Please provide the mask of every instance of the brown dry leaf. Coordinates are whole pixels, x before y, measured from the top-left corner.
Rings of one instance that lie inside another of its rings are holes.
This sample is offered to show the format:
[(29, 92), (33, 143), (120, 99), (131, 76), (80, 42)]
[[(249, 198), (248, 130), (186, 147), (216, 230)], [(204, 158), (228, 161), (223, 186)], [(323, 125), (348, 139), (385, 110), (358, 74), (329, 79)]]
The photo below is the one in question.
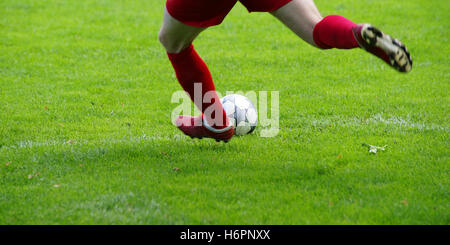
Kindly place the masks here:
[(12, 163), (10, 162), (6, 162), (6, 164), (4, 165), (8, 166)]
[(72, 144), (74, 144), (74, 141), (73, 140), (69, 140), (65, 143)]
[(408, 204), (407, 200), (403, 200), (401, 201), (403, 205), (407, 206)]
[(32, 179), (33, 177), (32, 173), (31, 175), (30, 173), (28, 176), (28, 179)]
[(47, 110), (49, 109), (48, 106), (44, 106), (44, 109)]
[(338, 159), (342, 159), (342, 155), (340, 153), (337, 157)]
[(173, 171), (180, 171), (180, 169), (175, 167), (174, 169), (173, 167)]

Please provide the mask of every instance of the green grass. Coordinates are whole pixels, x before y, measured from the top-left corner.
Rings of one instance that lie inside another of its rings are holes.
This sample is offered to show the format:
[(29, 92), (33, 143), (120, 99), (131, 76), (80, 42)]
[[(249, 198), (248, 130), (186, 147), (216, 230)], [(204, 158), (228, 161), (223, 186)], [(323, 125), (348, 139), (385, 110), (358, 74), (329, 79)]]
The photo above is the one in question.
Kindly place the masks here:
[[(280, 92), (280, 134), (273, 138), (259, 138), (260, 128), (252, 135), (236, 138), (227, 144), (206, 140), (192, 140), (182, 135), (170, 122), (170, 113), (176, 105), (170, 103), (172, 93), (180, 89), (165, 53), (156, 38), (162, 19), (163, 1), (110, 1), (104, 0), (62, 1), (2, 0), (0, 8), (0, 224), (450, 224), (449, 78), (450, 70), (449, 53), (450, 5), (445, 1), (344, 0), (337, 1), (316, 0), (323, 15), (341, 14), (357, 22), (369, 22), (400, 39), (409, 47), (415, 61), (412, 73), (403, 76), (361, 50), (319, 50), (307, 45), (266, 12), (249, 14), (239, 3), (222, 24), (203, 33), (195, 42), (196, 48), (209, 65), (219, 91), (275, 90)], [(371, 155), (362, 144), (388, 145), (387, 152)]]

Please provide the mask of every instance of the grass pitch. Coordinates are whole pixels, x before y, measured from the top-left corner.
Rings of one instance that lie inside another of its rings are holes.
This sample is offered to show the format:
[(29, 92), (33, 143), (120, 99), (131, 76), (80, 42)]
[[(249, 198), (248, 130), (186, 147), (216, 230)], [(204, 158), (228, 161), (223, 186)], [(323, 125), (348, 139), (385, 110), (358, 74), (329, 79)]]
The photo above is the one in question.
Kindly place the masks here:
[[(2, 0), (0, 8), (0, 224), (450, 224), (449, 191), (450, 184), (449, 151), (449, 41), (450, 5), (444, 1), (345, 0), (339, 1), (316, 0), (323, 15), (341, 14), (357, 22), (371, 23), (405, 43), (411, 51), (414, 61), (413, 72), (407, 75), (400, 74), (361, 50), (319, 50), (307, 45), (267, 13), (248, 13), (239, 3), (221, 25), (206, 31), (195, 42), (195, 47), (209, 65), (219, 91), (280, 91), (280, 134), (273, 138), (259, 138), (259, 128), (255, 134), (233, 139), (228, 145), (210, 140), (193, 140), (182, 135), (170, 122), (170, 113), (176, 105), (170, 103), (172, 93), (180, 89), (165, 53), (156, 38), (162, 19), (163, 1), (108, 1), (104, 0), (66, 1)], [(388, 145), (387, 152), (370, 155), (363, 144)]]

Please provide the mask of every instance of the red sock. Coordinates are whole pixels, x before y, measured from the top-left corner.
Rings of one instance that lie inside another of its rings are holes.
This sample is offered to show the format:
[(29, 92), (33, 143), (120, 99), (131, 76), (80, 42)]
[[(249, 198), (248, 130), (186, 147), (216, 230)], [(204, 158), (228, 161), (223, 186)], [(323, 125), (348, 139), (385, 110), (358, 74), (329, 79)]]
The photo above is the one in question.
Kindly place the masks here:
[(318, 23), (316, 25), (313, 32), (313, 37), (315, 42), (320, 48), (325, 49), (337, 48), (340, 49), (350, 49), (359, 47), (359, 46), (353, 34), (352, 28), (357, 25), (349, 20), (341, 16), (337, 15), (329, 15), (322, 20)]
[[(208, 124), (218, 129), (225, 128), (228, 124), (226, 113), (221, 104), (220, 105), (220, 100), (216, 92), (212, 77), (207, 66), (197, 53), (192, 44), (191, 46), (179, 53), (168, 53), (168, 56), (176, 73), (177, 78), (180, 84), (183, 88), (190, 96), (192, 100), (196, 105), (205, 115)], [(199, 83), (202, 85), (201, 94), (201, 98), (194, 99), (194, 83)], [(222, 120), (218, 121), (213, 119), (215, 117), (214, 112), (210, 115), (210, 113), (204, 113), (208, 108), (209, 112), (212, 109), (222, 112)], [(211, 103), (203, 102), (206, 92), (212, 97)], [(213, 103), (217, 100), (219, 103)], [(214, 106), (211, 108), (207, 107)]]

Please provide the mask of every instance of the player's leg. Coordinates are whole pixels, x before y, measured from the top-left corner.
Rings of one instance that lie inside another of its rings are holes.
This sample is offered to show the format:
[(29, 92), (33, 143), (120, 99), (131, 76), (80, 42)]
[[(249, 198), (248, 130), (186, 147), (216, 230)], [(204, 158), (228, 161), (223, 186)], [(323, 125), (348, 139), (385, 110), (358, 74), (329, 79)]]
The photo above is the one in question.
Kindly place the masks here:
[(312, 0), (293, 0), (282, 7), (270, 13), (277, 18), (298, 36), (308, 43), (314, 46), (318, 47), (313, 38), (312, 34), (315, 26), (323, 19), (319, 11)]
[[(202, 138), (205, 137), (214, 138), (217, 140), (228, 140), (232, 137), (234, 132), (228, 121), (224, 110), (217, 95), (211, 75), (208, 68), (193, 47), (192, 42), (207, 27), (198, 27), (185, 24), (171, 16), (166, 7), (164, 14), (163, 24), (159, 34), (159, 39), (166, 50), (180, 84), (189, 95), (196, 105), (202, 112), (204, 116), (197, 117), (185, 116), (180, 116), (177, 120), (177, 126), (186, 134), (192, 137)], [(196, 91), (196, 83), (201, 85), (201, 89)], [(205, 94), (209, 95), (211, 100), (204, 100)], [(204, 113), (208, 109), (214, 113)], [(194, 97), (199, 95), (199, 99)]]
[(174, 18), (168, 13), (167, 8), (164, 8), (164, 13), (163, 22), (158, 36), (161, 43), (164, 47), (168, 53), (179, 53), (184, 50), (188, 48), (199, 34), (207, 28), (205, 27), (198, 27), (186, 25), (179, 21)]
[(324, 49), (336, 48), (343, 49), (348, 49), (360, 47), (382, 59), (397, 70), (403, 72), (409, 72), (412, 67), (412, 61), (409, 53), (405, 46), (400, 42), (383, 33), (374, 27), (368, 24), (361, 24), (357, 25), (344, 17), (337, 15), (332, 15), (322, 18), (317, 8), (312, 0), (293, 0), (271, 13), (281, 21), (295, 33), (304, 40), (314, 46)]

